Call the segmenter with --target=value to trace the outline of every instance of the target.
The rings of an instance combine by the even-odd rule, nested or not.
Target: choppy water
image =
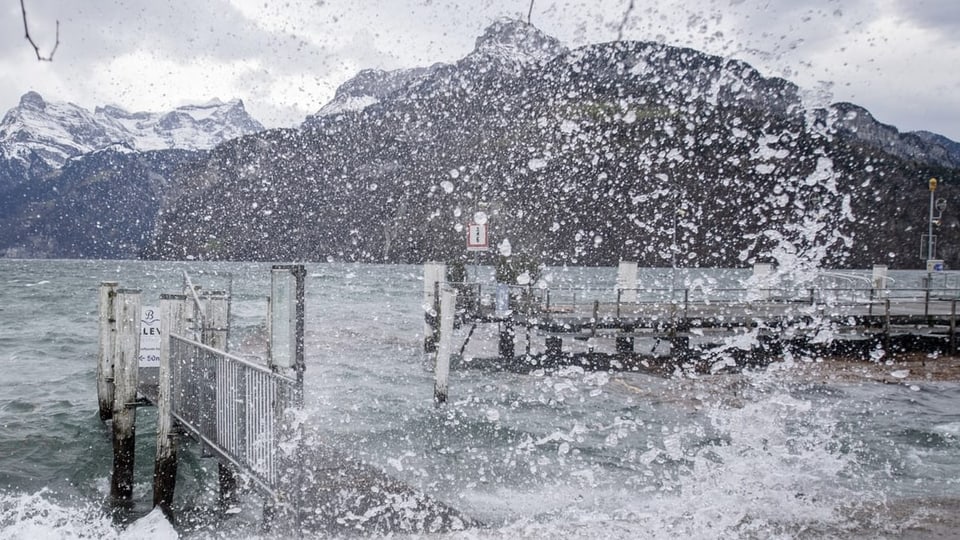
[[[451,402],[441,410],[433,407],[431,366],[422,354],[421,270],[418,266],[308,265],[307,399],[311,440],[325,442],[374,464],[488,524],[486,528],[449,535],[454,537],[689,538],[951,537],[960,504],[960,385],[950,382],[827,384],[802,380],[787,365],[759,372],[670,380],[633,373],[593,373],[574,368],[528,375],[461,369],[451,375]],[[0,538],[85,538],[258,537],[256,499],[251,495],[243,513],[221,522],[212,515],[215,463],[184,451],[176,506],[188,519],[178,532],[148,511],[152,449],[152,411],[140,409],[135,523],[114,523],[105,504],[111,455],[107,429],[97,419],[95,390],[96,288],[103,279],[143,289],[146,303],[180,287],[183,268],[207,288],[225,288],[233,275],[232,350],[246,355],[261,352],[269,265],[132,262],[0,260]],[[552,284],[613,288],[615,269],[551,270]],[[467,358],[495,352],[494,329],[480,330],[466,352]],[[734,283],[746,273],[692,273],[680,279]],[[904,283],[917,276],[894,275]],[[671,279],[663,272],[646,278]]]

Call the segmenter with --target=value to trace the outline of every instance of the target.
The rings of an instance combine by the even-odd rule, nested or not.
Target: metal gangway
[[[269,345],[266,365],[228,353],[230,294],[222,291],[199,292],[185,271],[183,294],[161,294],[159,309],[143,310],[139,290],[121,289],[115,281],[100,284],[100,352],[98,362],[98,392],[101,419],[113,419],[114,469],[111,478],[111,497],[115,503],[128,504],[132,498],[135,410],[140,404],[157,406],[157,451],[154,476],[154,503],[170,516],[177,475],[177,433],[185,433],[200,444],[204,456],[217,458],[221,506],[235,501],[239,479],[246,479],[264,495],[271,512],[280,511],[297,521],[301,511],[298,496],[302,438],[296,418],[303,405],[304,345],[304,267],[300,265],[274,265],[271,270],[271,285],[267,314]],[[157,365],[146,361],[140,344],[145,314],[159,312],[159,351],[154,357]]]
[[[302,387],[295,379],[272,370],[268,367],[238,357],[183,336],[170,335],[171,401],[170,414],[180,427],[220,460],[225,460],[236,470],[249,478],[265,493],[279,503],[288,504],[292,500],[285,492],[281,471],[298,469],[288,466],[295,463],[297,456],[288,456],[279,450],[282,442],[295,440],[297,435],[287,420],[292,408],[302,407]]]

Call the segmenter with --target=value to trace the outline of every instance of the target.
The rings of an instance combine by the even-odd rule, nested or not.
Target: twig
[[[634,8],[634,0],[630,0],[627,8],[624,14],[621,22],[618,29],[618,34],[617,41],[622,41],[624,29],[627,23],[629,17]]]
[[[528,12],[527,23],[528,25],[531,24],[531,17],[534,4],[534,0],[531,0],[530,3]]]
[[[39,48],[32,38],[30,34],[27,19],[27,12],[25,6],[24,0],[20,0],[24,27],[25,37],[34,49],[38,61],[48,61],[52,62],[55,53],[59,45],[59,20],[56,21],[56,39],[55,44],[49,55],[45,57],[41,55]]]

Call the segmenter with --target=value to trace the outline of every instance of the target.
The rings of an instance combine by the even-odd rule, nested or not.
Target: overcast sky
[[[60,20],[60,44],[52,62],[40,62],[24,37],[19,0],[4,0],[0,15],[0,114],[15,106],[23,93],[33,89],[49,100],[70,101],[92,110],[96,105],[115,104],[131,111],[162,111],[182,104],[241,98],[252,115],[269,127],[295,126],[333,97],[335,88],[362,68],[396,69],[454,61],[469,53],[485,27],[501,15],[526,18],[530,0],[198,0],[180,3],[154,0],[26,0],[30,31],[45,56],[55,43],[55,20]],[[960,0],[635,0],[629,11],[630,0],[534,0],[531,22],[570,47],[616,39],[625,14],[624,39],[660,41],[746,61],[768,76],[782,76],[798,84],[813,105],[847,100],[869,109],[877,119],[906,131],[927,129],[960,141]]]

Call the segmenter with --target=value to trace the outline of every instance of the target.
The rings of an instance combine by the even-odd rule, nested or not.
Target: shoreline
[[[789,367],[785,366],[779,368],[815,382],[831,383],[836,382],[872,382],[886,384],[898,384],[922,382],[960,382],[960,356],[931,354],[927,353],[897,353],[876,361],[867,358],[849,357],[825,357],[810,361],[794,361]],[[784,363],[775,361],[769,368]]]

